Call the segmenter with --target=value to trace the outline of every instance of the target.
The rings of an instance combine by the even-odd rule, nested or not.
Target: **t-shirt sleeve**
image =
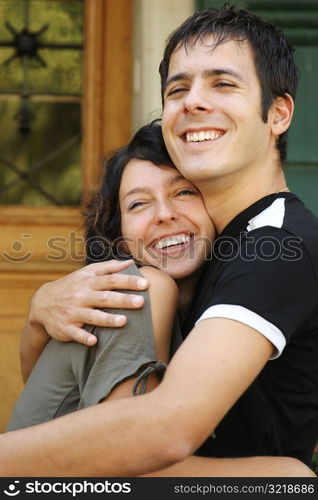
[[[145,365],[157,362],[153,332],[150,301],[148,292],[136,292],[143,295],[145,302],[143,308],[134,310],[116,310],[116,313],[127,315],[127,324],[121,328],[85,327],[98,337],[96,346],[90,347],[86,358],[81,358],[80,364],[76,366],[77,360],[73,359],[73,368],[76,372],[79,383],[81,396],[78,408],[83,408],[98,403],[109,394],[114,387],[125,380],[139,375]],[[135,265],[125,272],[132,274],[141,274]],[[103,309],[108,312],[114,313],[114,309]],[[124,291],[128,293],[137,293],[132,291]]]
[[[261,333],[271,341],[276,349],[271,359],[279,356],[290,338],[303,328],[313,314],[316,307],[317,285],[311,261],[302,242],[290,239],[289,234],[281,229],[272,227],[267,227],[250,232],[241,241],[241,245],[236,255],[227,256],[222,263],[222,269],[214,286],[211,300],[207,304],[197,322],[210,318],[217,317],[232,319],[248,325]]]

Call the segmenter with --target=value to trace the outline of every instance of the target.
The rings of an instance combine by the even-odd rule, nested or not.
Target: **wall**
[[[163,53],[166,40],[169,34],[181,24],[186,18],[194,12],[195,8],[195,0],[135,0],[134,23],[134,71],[133,116],[133,130],[135,131],[142,125],[154,118],[160,117],[161,111],[160,86],[160,81],[158,69]]]

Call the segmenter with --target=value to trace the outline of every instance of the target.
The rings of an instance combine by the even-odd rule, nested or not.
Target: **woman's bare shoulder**
[[[178,289],[176,283],[172,277],[165,272],[161,270],[151,266],[144,266],[139,269],[140,273],[149,281],[150,286],[163,289],[164,287],[167,291],[171,290],[171,293],[178,293]]]

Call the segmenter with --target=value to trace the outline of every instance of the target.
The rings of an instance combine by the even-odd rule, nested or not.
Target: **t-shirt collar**
[[[281,198],[289,199],[294,198],[298,199],[296,195],[290,192],[282,192],[280,193],[274,193],[266,196],[260,199],[234,217],[227,225],[219,235],[219,237],[230,236],[234,236],[238,234],[243,231],[245,231],[249,221],[260,213],[273,203],[276,199]]]

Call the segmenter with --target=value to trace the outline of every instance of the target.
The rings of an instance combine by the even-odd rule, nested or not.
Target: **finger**
[[[68,337],[70,341],[74,341],[78,343],[80,343],[84,345],[91,346],[95,345],[97,342],[97,337],[89,332],[76,326],[70,325],[67,330],[67,337]]]
[[[109,327],[116,328],[124,326],[126,324],[127,320],[126,316],[116,313],[112,314],[98,309],[85,309],[83,308],[76,311],[76,322],[79,324],[84,324],[102,327]],[[69,325],[69,328],[82,329],[77,326]]]
[[[94,272],[95,276],[102,275],[112,273],[116,273],[131,266],[132,265],[134,261],[132,259],[128,260],[117,260],[113,259],[113,260],[106,261],[90,264],[89,267],[91,267]]]
[[[93,288],[96,290],[142,290],[146,289],[149,285],[148,281],[144,278],[140,276],[133,275],[129,275],[117,273],[103,276],[96,276],[94,279],[94,283]]]
[[[107,291],[102,291],[92,292],[88,294],[85,303],[89,306],[96,308],[129,309],[138,309],[144,305],[144,297],[141,295],[124,293],[106,290]]]

